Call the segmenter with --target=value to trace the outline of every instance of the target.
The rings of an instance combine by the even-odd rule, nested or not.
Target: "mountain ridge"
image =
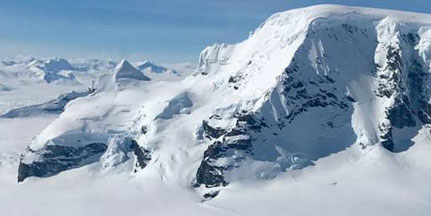
[[[426,15],[328,5],[324,5],[278,13],[268,19],[246,40],[235,45],[217,44],[206,48],[202,51],[197,72],[181,81],[169,83],[151,81],[121,89],[106,89],[68,105],[62,116],[46,129],[30,144],[28,152],[21,160],[21,181],[30,176],[44,177],[47,172],[51,175],[86,164],[74,163],[77,157],[80,161],[93,156],[101,158],[90,162],[105,164],[120,164],[132,159],[137,176],[146,175],[186,187],[191,187],[206,199],[214,198],[224,186],[250,179],[272,179],[281,173],[299,170],[317,163],[323,158],[350,149],[355,156],[359,157],[375,149],[393,154],[406,151],[415,144],[414,140],[417,134],[430,124],[431,109],[429,89],[430,57],[429,48],[430,30],[429,21],[412,24],[405,24],[430,15]],[[63,158],[63,147],[73,148],[74,156]],[[79,156],[88,145],[94,155]],[[84,143],[74,141],[80,136],[88,138],[92,142]],[[99,108],[96,110],[85,110],[87,106]],[[65,161],[72,165],[63,166]]]

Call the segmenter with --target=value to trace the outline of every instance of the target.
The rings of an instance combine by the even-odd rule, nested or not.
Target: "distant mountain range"
[[[54,84],[78,84],[83,81],[88,83],[88,79],[96,79],[98,75],[111,73],[120,62],[110,60],[88,59],[89,60],[75,59],[69,60],[56,57],[44,60],[31,57],[16,57],[12,58],[7,58],[1,61],[0,66],[0,77],[9,78],[20,78],[33,79],[36,81]],[[143,63],[136,63],[137,69],[148,74],[150,77],[154,76],[159,79],[165,79],[170,76],[175,77],[180,77],[186,74],[192,73],[195,68],[193,66],[187,67],[189,65],[172,64],[175,68],[175,66],[185,70],[180,72],[178,69],[172,69],[152,63],[148,61],[144,61]]]

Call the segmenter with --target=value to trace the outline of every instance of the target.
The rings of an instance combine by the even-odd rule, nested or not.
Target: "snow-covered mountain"
[[[67,83],[72,84],[77,82],[74,75],[70,72],[76,70],[68,61],[62,58],[53,58],[46,60],[41,60],[28,57],[26,58],[20,57],[18,58],[1,61],[3,65],[0,68],[2,76],[8,78],[32,78],[36,81],[42,81],[48,83]]]
[[[100,75],[111,73],[120,62],[112,60],[86,59],[68,59],[54,57],[49,59],[38,59],[31,57],[16,56],[18,57],[6,58],[0,63],[0,78],[19,79],[23,79],[32,80],[36,82],[44,82],[50,84],[57,84],[88,85],[93,80],[97,80]],[[146,61],[137,65],[137,69],[150,75],[151,78],[155,78],[158,80],[172,80],[172,77],[176,78],[177,80],[183,78],[181,72]],[[191,73],[188,71],[183,71],[186,74]],[[195,69],[185,68],[189,70],[193,71]]]
[[[198,194],[199,200],[209,203],[200,210],[216,215],[221,213],[211,208],[225,209],[231,215],[260,214],[281,215],[282,206],[289,205],[297,215],[309,215],[314,212],[303,204],[291,205],[297,196],[304,201],[314,199],[315,193],[303,188],[320,188],[323,203],[329,203],[331,193],[342,194],[334,198],[333,207],[349,198],[360,202],[337,208],[326,207],[323,215],[354,213],[360,215],[365,213],[378,214],[387,213],[403,215],[406,211],[417,216],[430,211],[431,186],[420,187],[404,176],[410,174],[422,184],[431,180],[429,158],[431,138],[431,78],[431,15],[375,9],[323,5],[277,13],[269,18],[251,34],[247,40],[237,44],[216,44],[203,50],[199,58],[198,68],[194,74],[174,82],[149,79],[142,68],[150,68],[153,74],[160,70],[148,65],[135,67],[123,60],[112,73],[101,77],[93,93],[68,102],[60,116],[32,140],[25,153],[20,159],[17,175],[19,183],[35,177],[51,177],[89,167],[87,172],[106,173],[120,171],[131,175],[146,185],[164,185],[159,189]],[[409,189],[407,200],[387,192],[385,184]],[[241,193],[272,196],[273,203],[257,203]],[[363,206],[367,199],[382,206],[373,212]],[[268,182],[276,182],[262,191],[252,189]],[[339,181],[346,183],[335,190],[326,185],[336,187]],[[368,192],[378,192],[382,194],[366,196]],[[335,178],[327,185],[321,181]]]
[[[137,80],[150,81],[151,79],[144,75],[143,72],[142,72],[136,68],[127,61],[126,60],[122,60],[114,70],[114,78],[116,82],[118,82],[122,79],[132,79]]]
[[[153,73],[157,74],[166,73],[178,76],[182,76],[181,75],[178,71],[166,68],[153,63],[147,60],[138,65],[137,68],[138,69],[142,71],[144,71],[148,73]]]

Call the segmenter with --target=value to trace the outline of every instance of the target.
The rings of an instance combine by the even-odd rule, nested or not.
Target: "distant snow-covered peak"
[[[27,64],[35,60],[36,59],[30,56],[16,55],[18,56],[9,57],[5,57],[7,58],[2,59],[1,63],[5,66],[13,66],[17,64]]]
[[[56,58],[56,57],[48,60],[44,63],[43,67],[46,72],[53,72],[55,73],[64,70],[74,70],[74,68],[66,59],[62,58]]]
[[[161,66],[147,60],[143,61],[145,62],[140,63],[137,67],[138,70],[148,73],[154,73],[158,74],[167,73],[179,76],[181,76],[181,75],[178,71]]]
[[[126,61],[120,61],[109,59],[85,58],[68,58],[54,57],[46,59],[42,58],[37,58],[26,56],[15,56],[2,59],[0,63],[0,76],[7,78],[20,79],[28,79],[37,82],[64,84],[79,84],[77,83],[87,84],[105,74],[111,74],[114,69],[114,72],[121,70],[119,74],[124,74],[124,71],[135,71],[130,74],[139,74],[133,79],[144,80],[155,80],[174,81],[182,79],[184,74],[190,74],[194,69],[192,64],[181,63],[167,64],[157,64],[150,61],[146,61],[136,64],[132,64]]]
[[[169,68],[178,72],[183,76],[190,74],[191,74],[195,71],[197,67],[196,63],[190,62],[178,62],[176,63],[166,63],[160,64],[164,67]]]
[[[132,79],[139,80],[148,81],[151,79],[150,78],[144,75],[141,71],[137,69],[126,60],[124,58],[116,67],[114,70],[114,74],[115,81],[117,81],[121,79]]]
[[[24,65],[26,66],[24,67],[29,68],[34,67],[42,65],[44,61],[39,59],[33,59]]]
[[[47,60],[34,59],[24,67],[35,76],[39,79],[43,79],[46,83],[67,84],[77,84],[78,82],[75,77],[71,71],[77,70],[66,60],[67,59],[54,57]]]
[[[108,59],[107,60],[101,59],[96,59],[92,58],[94,59],[75,59],[70,63],[79,71],[83,71],[92,73],[97,72],[102,72],[102,73],[106,72],[110,72],[117,66],[118,62]]]

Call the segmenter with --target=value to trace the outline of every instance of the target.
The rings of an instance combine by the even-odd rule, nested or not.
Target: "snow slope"
[[[59,114],[63,112],[66,105],[71,101],[77,98],[87,96],[90,92],[77,92],[73,91],[66,94],[60,95],[57,99],[46,102],[42,104],[27,106],[11,110],[1,115],[0,114],[0,118],[10,118],[25,117],[42,115],[47,114]]]
[[[71,101],[60,116],[31,141],[24,155],[17,161],[11,160],[0,169],[2,173],[0,203],[5,214],[22,214],[65,215],[88,214],[94,215],[143,212],[153,215],[284,215],[288,214],[297,215],[427,215],[431,210],[430,164],[427,159],[431,152],[430,51],[430,15],[386,10],[325,5],[321,5],[278,13],[270,17],[243,42],[236,44],[216,44],[203,50],[195,74],[178,81],[152,80],[142,81],[142,73],[123,61],[112,74],[101,77],[93,94]],[[18,197],[28,208],[15,209]],[[61,199],[52,199],[61,192]],[[117,82],[126,77],[127,82]]]

